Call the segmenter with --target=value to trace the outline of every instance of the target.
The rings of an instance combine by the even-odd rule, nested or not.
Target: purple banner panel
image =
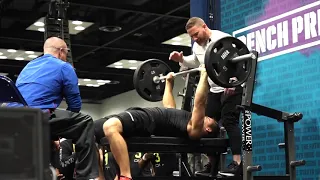
[[[250,50],[254,50],[258,51],[259,55],[259,61],[268,59],[289,53],[302,50],[316,46],[320,44],[320,0],[315,2],[301,7],[267,19],[248,26],[233,32],[233,36],[236,37],[245,43]]]

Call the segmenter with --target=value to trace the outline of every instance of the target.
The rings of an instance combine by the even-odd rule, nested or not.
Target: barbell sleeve
[[[256,58],[254,54],[252,53],[248,53],[250,54],[247,54],[235,57],[229,61],[233,62],[231,63],[235,63],[248,60],[252,60]]]

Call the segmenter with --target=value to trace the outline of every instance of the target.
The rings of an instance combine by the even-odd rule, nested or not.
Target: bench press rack
[[[253,167],[252,158],[252,144],[253,140],[252,135],[252,125],[251,121],[252,113],[256,113],[258,115],[262,115],[271,118],[275,119],[279,122],[284,122],[284,139],[286,166],[286,176],[283,177],[288,176],[290,180],[296,180],[296,167],[306,164],[304,160],[300,160],[296,161],[295,158],[296,155],[295,150],[294,127],[294,123],[302,119],[303,116],[302,113],[289,113],[252,103],[253,93],[255,81],[256,70],[258,58],[252,59],[251,71],[249,77],[243,86],[244,90],[243,91],[242,102],[240,106],[238,106],[242,113],[242,133],[243,161],[243,180],[253,180],[252,172],[259,171],[263,168],[258,165]],[[258,52],[252,51],[256,58],[258,56]]]

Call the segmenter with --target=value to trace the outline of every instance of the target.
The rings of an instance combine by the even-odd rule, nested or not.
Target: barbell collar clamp
[[[153,82],[157,84],[161,81],[160,80],[159,76],[154,76],[153,78]]]

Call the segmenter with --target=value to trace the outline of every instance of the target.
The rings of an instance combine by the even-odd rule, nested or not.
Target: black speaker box
[[[49,147],[50,149],[49,128],[49,116],[41,111],[40,109],[24,108],[10,108],[2,107],[0,110],[0,180],[43,180],[48,179],[48,172],[50,172],[49,166],[50,156]]]

